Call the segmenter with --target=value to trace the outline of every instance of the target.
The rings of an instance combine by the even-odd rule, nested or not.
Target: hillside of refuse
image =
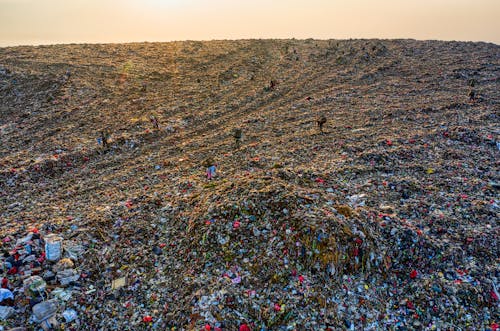
[[[500,45],[484,43],[401,40],[288,40],[189,41],[164,43],[80,44],[0,48],[0,241],[2,269],[0,328],[91,330],[498,330],[500,321],[499,215],[500,211]]]

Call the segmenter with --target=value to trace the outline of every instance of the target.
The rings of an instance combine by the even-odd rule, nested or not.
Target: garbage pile
[[[35,329],[51,330],[61,328],[78,329],[80,324],[74,301],[75,296],[80,295],[82,287],[80,282],[81,272],[78,267],[78,259],[82,257],[84,247],[71,241],[64,241],[62,237],[54,233],[43,235],[36,227],[18,239],[12,236],[3,237],[2,246],[3,255],[1,259],[3,268],[2,274],[0,310],[0,317],[3,326],[23,326]]]
[[[64,45],[0,49],[0,231],[1,250],[0,330],[261,330],[498,330],[500,321],[499,168],[499,47],[493,44],[402,40],[299,41],[248,40],[107,45]]]

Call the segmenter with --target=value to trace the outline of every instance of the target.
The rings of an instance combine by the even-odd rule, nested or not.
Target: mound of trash
[[[117,45],[62,45],[0,49],[0,226],[1,253],[0,330],[52,330],[499,330],[499,198],[499,47],[493,44],[403,40],[303,40],[243,40],[231,41],[154,43]]]

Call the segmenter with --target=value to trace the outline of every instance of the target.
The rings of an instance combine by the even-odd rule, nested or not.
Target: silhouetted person
[[[150,120],[154,127],[158,130],[160,129],[158,119],[153,115],[151,115],[150,118]]]
[[[319,128],[321,133],[323,133],[323,128],[324,124],[328,121],[327,120],[325,116],[323,116],[317,120],[317,124]]]
[[[475,91],[471,89],[468,94],[468,96],[470,100],[471,101],[475,101],[476,97],[476,95]]]
[[[270,83],[270,90],[274,90],[276,88],[277,84],[277,82],[273,80],[271,80]]]
[[[69,81],[71,77],[71,71],[69,70],[67,70],[64,75],[62,79],[62,82],[63,84]]]
[[[476,79],[469,79],[468,82],[468,86],[473,87],[475,87],[477,83]]]
[[[278,83],[276,82],[278,81],[272,80],[271,80],[269,84],[269,85],[264,88],[265,91],[271,91],[275,90],[275,87],[276,89]]]
[[[235,128],[233,132],[233,136],[235,140],[236,147],[239,147],[241,142],[242,134],[242,129],[240,128]]]
[[[109,146],[110,132],[106,129],[102,131],[101,132],[100,138],[104,149],[107,149]]]

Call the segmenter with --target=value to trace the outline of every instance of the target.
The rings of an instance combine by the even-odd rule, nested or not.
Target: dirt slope
[[[78,269],[86,275],[73,297],[82,323],[75,329],[162,329],[166,326],[199,329],[207,323],[234,331],[243,322],[257,329],[309,330],[350,328],[363,329],[452,327],[483,329],[500,320],[495,289],[500,280],[498,265],[499,173],[500,47],[495,44],[404,40],[241,40],[229,41],[47,46],[0,48],[0,237],[20,237],[31,228],[60,233],[87,247]],[[217,177],[206,180],[204,161],[210,157],[217,165]],[[126,275],[128,286],[111,292],[111,279]],[[109,149],[97,142],[104,129],[110,133]],[[242,143],[237,147],[232,134],[235,128],[243,129]],[[315,122],[324,115],[327,121],[321,134]],[[21,325],[30,309],[16,321],[4,325]],[[145,315],[152,315],[153,323],[142,322]],[[159,129],[149,120],[152,115],[159,121]]]

